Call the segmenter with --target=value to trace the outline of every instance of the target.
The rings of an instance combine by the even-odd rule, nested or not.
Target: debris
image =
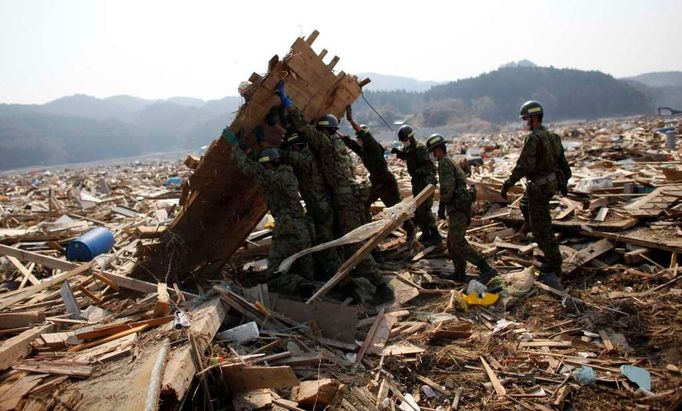
[[[579,368],[577,368],[571,372],[581,386],[590,385],[596,383],[596,376],[593,367],[583,365]]]
[[[642,368],[630,365],[621,365],[619,369],[622,374],[631,381],[638,385],[642,389],[649,392],[651,391],[651,377],[650,372]]]
[[[257,324],[253,321],[247,323],[221,332],[216,334],[216,338],[219,340],[233,342],[237,344],[244,344],[254,340],[259,337],[259,332]]]

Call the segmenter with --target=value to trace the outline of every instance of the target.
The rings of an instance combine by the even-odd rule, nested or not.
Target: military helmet
[[[414,137],[415,133],[414,129],[410,125],[404,124],[406,125],[401,126],[399,130],[398,131],[398,139],[401,141],[407,141],[409,138]]]
[[[432,151],[436,148],[440,146],[445,145],[446,141],[442,135],[435,133],[437,134],[433,134],[427,139],[426,146],[426,147],[428,151]]]
[[[297,144],[304,143],[305,141],[302,135],[298,133],[299,132],[293,129],[288,129],[284,137],[284,145],[287,146],[295,145]]]
[[[370,130],[369,126],[365,124],[361,124],[360,127],[360,129],[364,131],[368,131]]]
[[[520,111],[519,117],[522,118],[533,115],[543,115],[543,107],[539,101],[531,100],[526,102],[521,106]]]
[[[339,122],[337,118],[332,114],[325,114],[318,119],[315,126],[319,129],[329,128],[332,129],[339,129]]]
[[[280,158],[280,151],[276,148],[266,148],[261,151],[259,156],[258,161],[261,164],[272,162],[279,162]]]

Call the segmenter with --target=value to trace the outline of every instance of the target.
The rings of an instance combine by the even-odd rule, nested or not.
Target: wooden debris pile
[[[444,278],[453,270],[444,248],[410,248],[398,223],[387,227],[367,242],[384,253],[383,274],[396,294],[396,302],[383,307],[350,304],[327,295],[306,302],[271,292],[257,280],[271,241],[267,220],[257,225],[265,209],[257,207],[237,230],[241,235],[219,243],[216,256],[207,254],[227,225],[212,226],[204,213],[227,203],[237,209],[224,190],[214,190],[229,177],[218,172],[229,155],[218,139],[202,158],[190,157],[184,163],[164,161],[59,171],[14,173],[0,177],[0,409],[240,409],[308,410],[605,409],[664,409],[679,406],[682,381],[682,294],[678,256],[682,249],[681,152],[664,148],[660,127],[680,125],[678,119],[656,117],[561,125],[562,134],[574,172],[569,196],[553,201],[554,222],[564,255],[565,293],[533,281],[538,248],[521,230],[518,195],[507,203],[496,195],[521,148],[522,133],[466,136],[451,145],[460,148],[480,147],[482,166],[472,168],[471,178],[480,196],[467,237],[498,269],[503,290],[492,302],[470,297],[466,286]],[[163,251],[159,237],[172,232],[198,250],[189,266],[212,264],[214,274],[183,282],[167,280],[172,267],[150,272],[144,280],[131,275],[141,253],[147,261]],[[109,229],[116,240],[112,251],[88,263],[66,261],[64,248],[69,241],[97,226]],[[303,64],[292,57],[273,61],[266,76],[252,76],[253,87],[247,94],[253,107],[275,82],[282,63],[306,80],[306,66],[318,67],[326,53],[307,55],[312,37],[295,43],[309,59]],[[342,110],[333,93],[318,101],[302,90],[296,101],[307,101],[311,117],[320,106]],[[410,191],[403,163],[390,161],[404,192]],[[354,100],[360,88],[356,78],[334,75],[335,86],[353,79],[356,90],[338,101]],[[207,236],[207,242],[181,233],[192,227]],[[265,101],[255,109],[254,120],[270,108]],[[170,177],[189,181],[181,190]],[[244,115],[236,120],[248,123],[253,118]],[[158,255],[158,261],[168,261],[168,255]],[[469,267],[474,281],[477,269]]]

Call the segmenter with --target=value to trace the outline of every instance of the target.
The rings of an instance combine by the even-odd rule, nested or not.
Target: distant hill
[[[530,62],[522,61],[476,77],[434,86],[423,92],[392,91],[388,92],[370,91],[365,93],[367,100],[389,121],[406,121],[422,127],[448,127],[454,131],[494,130],[496,124],[518,121],[518,109],[523,102],[532,99],[540,100],[546,108],[546,120],[582,119],[639,114],[652,112],[651,100],[646,92],[624,81],[620,81],[603,72],[547,67],[537,67]],[[362,100],[357,105],[357,117],[378,125],[377,117]]]
[[[360,78],[369,78],[372,80],[370,84],[365,87],[365,90],[380,91],[389,91],[402,90],[411,92],[412,91],[425,91],[433,86],[441,83],[433,81],[424,81],[408,77],[382,74],[370,72],[356,74]]]
[[[85,95],[75,95],[57,99],[42,105],[0,104],[0,170],[37,165],[51,165],[74,162],[80,162],[142,154],[152,152],[179,150],[194,150],[208,143],[217,136],[225,125],[230,123],[241,102],[241,97],[226,97],[222,99],[208,101],[187,97],[176,97],[165,100],[150,100],[124,95],[101,99]]]
[[[663,72],[654,72],[646,73],[635,76],[623,78],[622,80],[628,80],[640,82],[650,87],[673,86],[682,87],[682,71],[667,71]]]
[[[637,76],[629,77],[623,79],[649,96],[650,99],[655,106],[666,106],[678,109],[682,109],[682,71],[668,71],[666,72],[657,72],[645,73]]]
[[[526,67],[538,67],[535,63],[529,60],[525,59],[515,62],[511,62],[504,64],[500,66],[501,69],[505,68]]]

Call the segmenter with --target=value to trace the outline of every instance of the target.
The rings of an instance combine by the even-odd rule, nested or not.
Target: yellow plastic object
[[[479,296],[479,294],[474,293],[463,296],[464,301],[469,305],[476,305],[489,306],[497,302],[499,298],[499,293],[489,293],[487,292],[482,295],[484,296]]]
[[[273,218],[268,214],[266,217],[267,218],[267,222],[264,224],[264,228],[267,229],[274,229],[275,225],[275,222]]]

